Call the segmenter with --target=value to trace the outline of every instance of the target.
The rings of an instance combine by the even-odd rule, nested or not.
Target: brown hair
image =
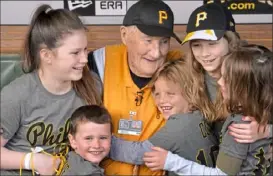
[[[269,51],[265,51],[265,52],[257,47],[243,47],[231,53],[225,57],[224,66],[224,70],[223,77],[227,87],[229,93],[229,97],[227,101],[227,107],[230,112],[236,114],[242,114],[246,116],[250,116],[254,117],[257,122],[262,124],[266,124],[273,115],[273,53]]]
[[[221,92],[218,86],[217,85],[216,99],[214,102],[209,98],[208,93],[207,87],[205,83],[205,71],[201,64],[196,60],[192,52],[192,50],[191,49],[187,56],[187,61],[189,61],[192,66],[191,73],[192,71],[195,86],[193,86],[194,92],[199,92],[197,93],[201,96],[198,96],[203,98],[198,101],[203,101],[203,104],[205,104],[208,111],[212,113],[209,117],[209,121],[214,121],[223,120],[227,117],[228,113],[227,112],[226,107],[224,104],[223,98],[221,94]],[[226,31],[225,35],[224,33],[224,37],[228,42],[229,52],[236,50],[238,47],[244,44],[239,38],[237,34],[233,32],[229,31]],[[191,40],[190,43],[191,45]]]
[[[77,15],[70,11],[65,9],[53,9],[48,5],[40,5],[35,12],[32,18],[29,29],[27,33],[24,45],[23,59],[23,63],[22,68],[25,73],[29,73],[34,71],[38,69],[40,65],[40,59],[39,52],[42,48],[42,46],[46,46],[49,49],[59,48],[62,39],[66,36],[71,34],[77,30],[87,30]],[[73,81],[73,87],[78,95],[85,100],[86,103],[91,104],[100,104],[101,100],[95,78],[91,76],[87,66],[85,66],[83,70],[83,74],[82,79],[77,81]]]
[[[77,127],[79,123],[86,122],[93,122],[97,124],[111,124],[109,125],[112,126],[111,119],[111,117],[108,111],[104,108],[100,106],[96,105],[86,105],[80,107],[74,111],[71,117],[70,128],[70,132],[68,132],[72,135],[75,135],[77,131]],[[111,127],[110,131],[113,128]],[[91,128],[90,130],[92,130]]]
[[[160,76],[161,77],[165,78],[165,79],[179,84],[181,88],[181,92],[186,101],[188,102],[190,106],[190,110],[192,111],[197,109],[200,110],[203,115],[208,121],[214,117],[211,117],[213,114],[210,110],[208,103],[207,102],[209,101],[202,101],[205,97],[201,94],[199,90],[195,89],[192,88],[196,85],[194,85],[194,80],[190,70],[190,66],[185,60],[181,58],[181,59],[170,61],[168,61],[161,66],[156,72],[153,77],[151,81],[150,86],[152,86],[152,92],[155,89],[154,84]]]

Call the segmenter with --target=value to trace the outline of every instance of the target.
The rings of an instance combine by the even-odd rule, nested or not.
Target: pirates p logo
[[[207,19],[207,13],[205,12],[201,12],[197,14],[196,22],[195,26],[198,27],[200,25],[200,21],[205,21],[203,20]]]
[[[168,16],[167,12],[165,11],[159,11],[159,24],[162,24],[163,23],[163,19],[166,20],[167,20]]]

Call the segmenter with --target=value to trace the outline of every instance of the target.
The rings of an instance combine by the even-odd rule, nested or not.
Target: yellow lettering
[[[231,8],[233,10],[254,10],[255,8],[255,3],[231,3],[230,7],[228,8]]]
[[[27,139],[30,143],[32,146],[41,145],[45,145],[52,146],[66,141],[69,131],[70,125],[70,121],[69,119],[65,122],[65,126],[61,126],[58,128],[58,132],[57,130],[52,130],[54,129],[53,126],[55,124],[48,123],[50,124],[44,124],[44,122],[38,122],[34,124],[31,125],[28,130],[26,135]]]
[[[38,143],[42,141],[40,139],[39,141],[39,136],[42,136],[43,132],[44,134],[45,126],[43,122],[38,122],[30,126],[27,132],[26,137],[27,139],[31,145],[31,146],[35,146]]]
[[[201,12],[197,14],[197,17],[195,26],[198,27],[200,25],[200,21],[205,21],[203,20],[207,19],[207,13],[205,12]]]
[[[214,3],[214,0],[208,0],[207,3],[207,4]]]
[[[166,20],[167,20],[168,16],[166,12],[167,11],[159,11],[159,24],[162,24],[163,23],[163,19]]]
[[[210,3],[214,3],[215,2],[214,0],[207,0],[207,2],[205,3],[210,4]],[[220,1],[221,3],[225,3],[226,2],[226,0],[222,0]],[[216,2],[217,2],[217,1]]]
[[[210,126],[205,122],[203,121],[199,123],[199,127],[203,138],[205,138],[210,135],[211,135],[211,130]]]

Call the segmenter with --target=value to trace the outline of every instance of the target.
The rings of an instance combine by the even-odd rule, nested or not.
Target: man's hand
[[[152,171],[163,170],[164,168],[165,162],[167,157],[168,151],[159,147],[152,147],[152,149],[153,151],[145,153],[143,159],[145,163],[145,165],[151,169]]]

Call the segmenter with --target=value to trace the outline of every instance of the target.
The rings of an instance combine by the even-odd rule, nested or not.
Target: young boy
[[[74,149],[68,153],[67,162],[66,162],[61,175],[104,175],[104,170],[99,167],[99,163],[107,156],[110,150],[111,144],[111,116],[105,108],[95,105],[85,105],[87,106],[82,106],[75,110],[71,118],[69,137],[70,146]]]

